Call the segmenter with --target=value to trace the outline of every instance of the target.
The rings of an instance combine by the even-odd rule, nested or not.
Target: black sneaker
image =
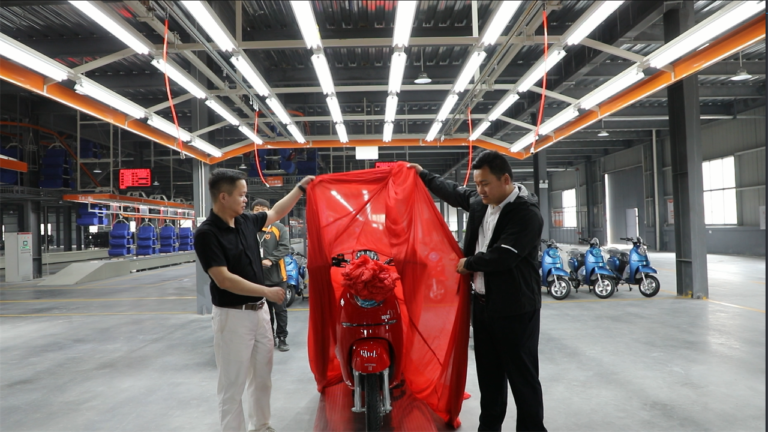
[[[277,346],[278,350],[282,352],[285,352],[290,350],[290,348],[285,339],[284,338],[280,338],[278,341]]]

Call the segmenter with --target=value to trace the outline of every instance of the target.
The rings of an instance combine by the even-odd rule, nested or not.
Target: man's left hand
[[[263,267],[267,267],[268,268],[272,266],[272,261],[267,259],[264,259],[262,262]]]
[[[459,260],[457,265],[457,269],[456,269],[459,274],[467,274],[472,273],[471,271],[467,270],[464,266],[466,259],[467,258],[463,258]]]

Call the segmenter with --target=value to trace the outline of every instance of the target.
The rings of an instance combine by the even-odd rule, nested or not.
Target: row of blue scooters
[[[627,237],[620,240],[631,242],[633,246],[629,253],[611,247],[607,251],[609,257],[606,262],[603,256],[603,251],[597,238],[588,239],[580,238],[580,242],[588,243],[589,247],[585,253],[575,248],[568,251],[568,264],[570,271],[565,270],[560,253],[561,249],[553,239],[540,241],[546,245],[546,249],[540,253],[540,264],[541,282],[553,299],[562,300],[568,297],[572,288],[578,293],[579,286],[585,286],[599,298],[606,299],[612,296],[620,284],[627,284],[631,292],[633,285],[637,285],[641,294],[646,297],[653,297],[660,291],[660,283],[656,276],[657,270],[652,267],[647,252],[647,246],[641,237]]]

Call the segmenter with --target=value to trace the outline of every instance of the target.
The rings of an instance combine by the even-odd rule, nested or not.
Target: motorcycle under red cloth
[[[309,186],[307,194],[308,270],[312,277],[310,301],[308,346],[310,366],[320,392],[343,381],[352,374],[348,369],[344,375],[336,352],[341,324],[341,303],[350,291],[344,287],[343,269],[332,266],[332,258],[340,255],[355,258],[358,251],[373,251],[390,259],[398,278],[394,293],[402,322],[402,344],[389,342],[391,349],[402,352],[391,352],[392,371],[402,371],[398,376],[389,376],[392,387],[403,381],[415,397],[422,400],[449,425],[458,427],[466,380],[469,328],[469,278],[458,274],[455,269],[462,252],[439,212],[430,194],[416,173],[402,162],[390,168],[368,170],[318,176]]]

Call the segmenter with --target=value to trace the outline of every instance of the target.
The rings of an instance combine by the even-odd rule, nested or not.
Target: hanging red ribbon
[[[539,132],[539,128],[541,124],[544,110],[545,97],[547,78],[547,70],[546,65],[548,54],[548,26],[546,10],[543,10],[544,44],[544,58],[545,70],[543,75],[541,99],[534,139],[530,149],[533,154]]]
[[[184,159],[183,144],[181,138],[180,130],[176,112],[172,97],[169,81],[169,77],[166,70],[164,70],[166,90],[174,122],[177,132],[178,147],[181,152],[181,158]],[[165,20],[164,44],[163,47],[163,61],[167,70],[167,55],[168,33],[168,17]]]
[[[266,187],[270,187],[266,181],[262,173],[260,166],[260,162],[258,156],[258,147],[256,142],[254,142],[254,160],[260,177],[262,181],[266,186]],[[257,128],[258,130],[258,117],[259,113],[257,110],[254,114],[254,134],[258,135]]]
[[[467,112],[470,138],[469,143],[469,152],[467,172],[465,178],[463,186],[466,187],[471,169],[472,164],[473,148],[473,141],[471,138],[473,132],[471,116],[471,109],[472,108],[468,107]]]

